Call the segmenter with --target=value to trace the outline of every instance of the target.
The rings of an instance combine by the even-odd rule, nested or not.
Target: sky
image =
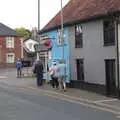
[[[23,27],[30,30],[33,28],[38,26],[38,0],[0,0],[0,23],[2,23],[14,29],[16,28]],[[58,13],[61,7],[60,0],[40,0],[40,28],[42,28]],[[68,2],[70,0],[62,0],[63,1],[63,6],[65,6]]]

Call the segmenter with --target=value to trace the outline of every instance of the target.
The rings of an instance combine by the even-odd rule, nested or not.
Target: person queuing
[[[51,82],[50,82],[53,88],[58,88],[59,84],[58,83],[57,70],[57,66],[55,65],[57,65],[55,61],[50,69],[49,73],[51,77]]]
[[[66,89],[66,66],[63,60],[60,60],[58,65],[57,68],[58,79],[59,85],[59,89],[62,90],[62,87],[65,93]]]
[[[33,72],[36,74],[37,80],[37,85],[38,87],[43,85],[43,65],[41,60],[37,60],[35,64]]]
[[[21,78],[22,73],[22,69],[23,65],[21,59],[19,57],[18,60],[16,62],[17,74],[17,78]]]

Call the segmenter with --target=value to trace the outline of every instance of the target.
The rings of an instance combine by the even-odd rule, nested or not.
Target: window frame
[[[57,32],[57,45],[59,46],[63,46],[64,45],[65,46],[66,45],[65,36],[65,30],[63,30],[63,40],[62,42],[60,35],[61,37],[61,29],[58,29]],[[64,42],[64,43],[63,44],[63,42]]]
[[[14,48],[14,46],[15,38],[11,36],[7,36],[6,39],[6,48]]]
[[[6,53],[6,62],[7,64],[11,64],[15,62],[15,54],[13,53]],[[8,56],[12,56],[13,58],[11,59],[13,60],[9,62],[8,57]]]
[[[75,25],[75,48],[83,48],[83,29],[82,25],[78,24],[80,25]]]
[[[112,19],[106,19],[108,20],[104,20],[103,23],[103,33],[104,37],[103,35],[104,41],[104,46],[114,46],[115,44],[115,27],[114,20]],[[107,27],[105,29],[105,23],[106,25],[107,26],[107,24],[111,25],[109,24],[112,24],[111,27],[109,25],[108,28]],[[112,37],[112,38],[111,39],[111,37]]]

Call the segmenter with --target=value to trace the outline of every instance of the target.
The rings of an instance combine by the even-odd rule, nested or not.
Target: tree
[[[17,28],[15,29],[16,31],[17,32],[23,35],[24,39],[29,39],[31,37],[31,33],[30,30],[26,29],[22,27],[21,28]]]

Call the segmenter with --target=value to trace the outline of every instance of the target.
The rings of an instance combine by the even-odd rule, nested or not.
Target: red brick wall
[[[14,40],[14,48],[6,48],[6,42],[5,37],[1,36],[0,37],[0,42],[2,47],[0,47],[0,57],[1,55],[0,67],[14,66],[14,64],[7,64],[6,61],[6,53],[14,53],[15,55],[15,62],[17,58],[21,58],[21,38],[19,37],[15,37]]]

